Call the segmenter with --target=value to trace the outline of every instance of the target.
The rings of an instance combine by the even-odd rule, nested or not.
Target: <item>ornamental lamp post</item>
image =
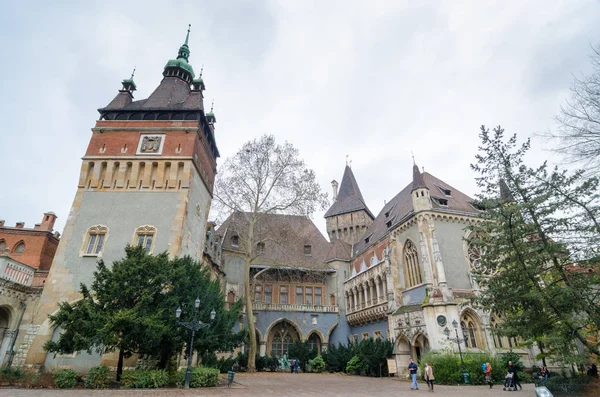
[[[205,323],[201,321],[197,320],[197,315],[200,304],[200,299],[196,298],[194,305],[193,319],[191,322],[187,322],[179,321],[182,311],[181,306],[175,311],[176,319],[177,324],[183,326],[192,331],[189,346],[188,360],[184,386],[185,389],[188,389],[190,384],[193,347],[195,332],[199,330],[209,326],[216,317],[216,313],[214,309],[211,310],[210,315],[210,323]]]
[[[460,344],[464,342],[466,345],[466,337],[461,339],[458,334],[458,326],[459,324],[455,318],[452,323],[456,336],[455,338],[450,338],[450,330],[446,327],[443,332],[446,336],[448,340],[452,340],[456,342],[458,347],[462,370],[462,374],[465,384],[470,384],[470,375],[467,371],[464,362],[461,348]]]

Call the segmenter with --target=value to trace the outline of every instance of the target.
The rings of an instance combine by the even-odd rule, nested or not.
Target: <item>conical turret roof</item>
[[[373,219],[374,217],[366,205],[356,180],[350,167],[346,166],[338,194],[334,203],[325,214],[325,218],[351,212],[363,210]]]

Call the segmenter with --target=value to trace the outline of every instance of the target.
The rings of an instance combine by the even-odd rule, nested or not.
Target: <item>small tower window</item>
[[[156,228],[152,226],[146,225],[136,229],[135,238],[135,245],[143,247],[148,254],[152,253],[154,247],[156,231]]]
[[[261,242],[257,244],[257,254],[260,255],[264,255],[265,249],[265,243],[263,242]]]
[[[231,242],[232,246],[236,248],[239,247],[239,236],[235,235],[234,234],[231,238]]]
[[[23,242],[19,242],[15,249],[15,253],[23,253],[25,248],[25,244]]]
[[[307,256],[312,256],[312,254],[311,245],[304,245],[304,255]]]
[[[103,249],[107,234],[108,234],[108,227],[101,225],[96,225],[89,228],[87,233],[87,237],[85,243],[85,248],[83,254],[91,256],[96,256],[100,255]]]

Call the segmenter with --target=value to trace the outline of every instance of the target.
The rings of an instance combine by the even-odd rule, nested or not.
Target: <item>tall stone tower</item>
[[[72,302],[80,298],[79,283],[91,284],[98,259],[102,259],[108,264],[122,258],[126,244],[143,245],[149,253],[168,252],[171,257],[189,255],[201,261],[208,214],[211,202],[218,153],[214,127],[216,119],[212,112],[205,114],[203,102],[204,83],[201,76],[196,77],[189,61],[189,28],[185,42],[179,49],[177,57],[168,61],[165,66],[161,83],[147,99],[134,101],[133,92],[137,89],[132,77],[122,81],[122,89],[106,107],[99,109],[100,117],[96,123],[83,161],[75,198],[39,305],[34,315],[34,322],[39,329],[32,331],[32,342],[25,363],[35,365],[45,364],[48,369],[58,365],[67,365],[78,370],[101,364],[113,365],[113,357],[88,355],[84,353],[73,356],[47,357],[42,347],[48,339],[58,337],[58,330],[52,329],[46,317],[58,310],[58,302]]]
[[[325,214],[327,232],[332,243],[339,239],[349,244],[354,244],[358,242],[369,226],[373,221],[374,217],[366,205],[352,171],[350,167],[346,165],[339,192],[337,190],[338,185],[336,180],[332,181],[334,192],[333,196],[334,200],[333,204]]]

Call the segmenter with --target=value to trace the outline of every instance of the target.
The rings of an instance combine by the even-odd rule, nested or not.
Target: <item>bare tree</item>
[[[555,151],[565,155],[568,161],[584,167],[592,175],[600,175],[600,45],[592,48],[590,60],[593,69],[590,74],[579,77],[575,76],[571,89],[571,97],[561,109],[559,114],[555,118],[559,125],[558,132],[546,134],[551,138],[557,139],[559,146]]]
[[[217,211],[233,213],[237,219],[236,225],[232,225],[240,235],[239,252],[244,258],[244,304],[249,332],[249,347],[248,370],[253,373],[255,366],[256,347],[254,316],[252,311],[254,294],[252,292],[251,267],[261,254],[265,241],[277,238],[268,232],[268,223],[260,223],[263,218],[271,214],[286,214],[310,216],[319,207],[324,208],[327,204],[327,195],[321,192],[320,187],[316,181],[314,171],[307,168],[297,149],[287,142],[282,145],[276,144],[274,136],[265,136],[245,143],[235,156],[228,158],[222,166],[216,180],[214,194],[216,201]],[[258,274],[253,274],[254,279]]]

